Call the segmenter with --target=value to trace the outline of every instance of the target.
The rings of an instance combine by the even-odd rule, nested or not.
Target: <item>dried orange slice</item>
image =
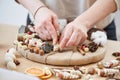
[[[39,77],[43,76],[45,73],[43,69],[39,68],[32,67],[34,68],[30,68],[25,71],[26,74],[34,76]]]
[[[45,74],[39,78],[46,79],[47,79],[51,77],[52,76],[52,72],[48,69],[44,69]]]

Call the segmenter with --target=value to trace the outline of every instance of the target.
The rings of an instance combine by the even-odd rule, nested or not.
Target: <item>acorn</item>
[[[97,65],[99,69],[103,69],[104,67],[103,63],[102,62],[98,62],[100,63],[97,63]]]

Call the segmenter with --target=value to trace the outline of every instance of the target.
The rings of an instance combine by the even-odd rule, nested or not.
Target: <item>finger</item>
[[[47,30],[47,28],[44,32],[44,35],[41,36],[46,36],[46,40],[48,40],[52,39],[52,38],[50,34]]]
[[[82,37],[79,33],[77,37],[78,38],[74,45],[74,46],[78,46],[81,40],[81,36]]]
[[[54,27],[51,22],[48,22],[46,28],[50,34],[53,40],[53,44],[56,44],[57,42],[57,33]]]
[[[66,47],[69,47],[74,45],[77,41],[77,36],[78,34],[75,30],[72,34],[72,35],[66,45]]]
[[[53,24],[57,32],[58,31],[59,33],[59,27],[58,20],[57,16],[53,16]]]
[[[73,32],[72,28],[68,29],[70,30],[66,29],[64,33],[65,34],[61,34],[63,35],[61,38],[60,47],[61,49],[65,47],[67,42],[68,42]],[[62,37],[63,37],[63,38],[62,39]]]
[[[66,26],[64,30],[63,28],[63,30],[60,37],[59,42],[60,44],[64,36],[66,30]]]
[[[46,37],[42,35],[45,35],[42,33],[37,34],[39,35],[40,39],[45,40],[46,40]]]
[[[51,40],[52,38],[49,32],[47,30],[47,34],[49,34],[47,37],[48,40]]]
[[[79,44],[83,44],[86,39],[86,35],[84,33],[82,36]]]
[[[44,26],[39,26],[41,27],[36,27],[35,30],[39,35],[41,39],[46,40],[47,40],[48,34],[48,33]]]

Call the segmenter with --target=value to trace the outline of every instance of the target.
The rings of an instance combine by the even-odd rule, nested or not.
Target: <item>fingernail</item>
[[[58,30],[57,33],[58,37],[60,34],[60,32]]]

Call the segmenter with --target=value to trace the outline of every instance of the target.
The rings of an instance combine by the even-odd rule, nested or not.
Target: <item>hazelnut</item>
[[[38,48],[40,47],[35,47],[34,50],[35,53],[38,54],[39,54],[40,49]]]
[[[99,69],[103,69],[104,67],[102,62],[98,62],[100,63],[97,63],[97,65]]]
[[[19,61],[15,59],[14,62],[17,66],[18,65],[21,63]]]
[[[30,50],[31,53],[34,53],[34,47],[31,47]]]
[[[17,40],[20,41],[24,42],[24,40],[23,36],[18,36]]]
[[[88,67],[87,73],[92,75],[96,73],[96,72],[95,68],[91,67],[89,69]]]
[[[42,50],[40,50],[39,53],[40,55],[44,55],[44,51]]]
[[[73,70],[79,70],[79,67],[77,66],[72,67],[75,69]]]
[[[119,61],[120,61],[120,57],[119,57],[117,58],[115,59]]]

